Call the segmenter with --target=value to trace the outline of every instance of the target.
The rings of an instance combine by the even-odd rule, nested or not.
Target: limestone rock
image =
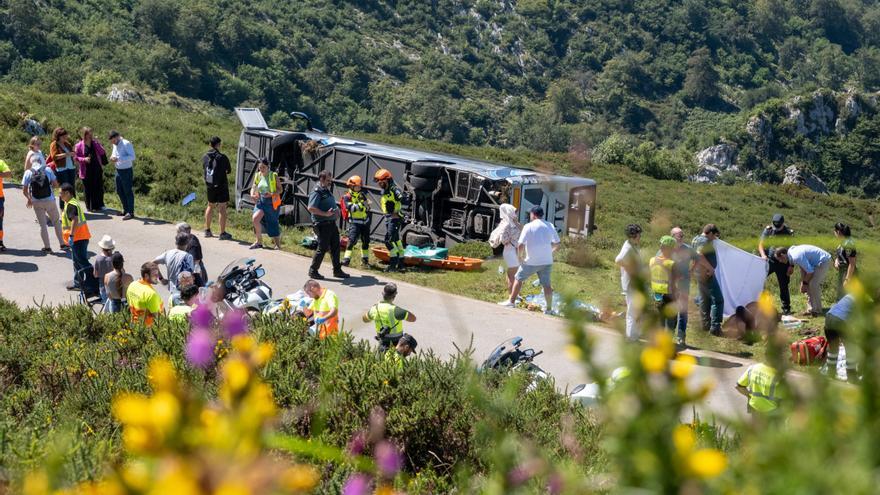
[[[113,102],[135,102],[139,103],[144,102],[144,97],[138,92],[130,88],[126,87],[113,86],[108,92],[106,96],[106,99]]]
[[[738,152],[734,145],[723,143],[706,148],[698,153],[694,156],[698,166],[697,172],[689,178],[691,181],[704,183],[716,183],[723,172],[740,172],[735,160]]]
[[[821,179],[811,172],[799,168],[795,165],[791,165],[785,169],[785,175],[782,183],[799,185],[821,194],[829,194],[827,186]]]

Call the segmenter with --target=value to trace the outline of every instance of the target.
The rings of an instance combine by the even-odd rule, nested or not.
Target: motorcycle
[[[260,279],[265,275],[265,269],[260,265],[256,265],[255,258],[240,258],[227,265],[218,277],[218,281],[222,282],[224,290],[224,300],[231,308],[240,309],[249,313],[268,313],[281,302],[272,299],[272,288]]]
[[[497,346],[479,368],[483,372],[490,370],[506,370],[510,372],[521,370],[529,374],[531,379],[527,387],[528,391],[534,390],[540,382],[549,379],[550,375],[534,362],[535,358],[544,352],[528,348],[522,348],[523,338],[518,336],[507,340]],[[569,399],[574,403],[589,407],[598,403],[599,397],[599,388],[596,383],[576,385],[569,393]],[[616,375],[619,370],[614,370]]]

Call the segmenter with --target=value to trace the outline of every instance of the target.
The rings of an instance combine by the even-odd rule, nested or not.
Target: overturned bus
[[[411,200],[405,203],[402,211],[404,219],[401,237],[404,244],[449,246],[471,240],[486,240],[500,220],[498,205],[509,203],[517,207],[520,221],[527,222],[530,208],[542,205],[547,220],[563,235],[586,236],[594,229],[596,182],[591,179],[544,174],[535,171],[461,157],[398,147],[332,135],[312,128],[307,116],[299,113],[292,114],[306,120],[306,132],[269,129],[259,109],[237,107],[236,112],[244,128],[239,139],[237,157],[235,203],[237,209],[251,208],[254,202],[249,193],[256,173],[256,162],[261,156],[269,159],[272,170],[277,172],[283,185],[281,215],[296,225],[311,223],[307,207],[309,194],[317,184],[317,175],[324,170],[331,171],[335,196],[339,198],[347,188],[346,181],[352,175],[360,175],[373,213],[371,235],[374,240],[382,240],[385,232],[384,222],[378,221],[382,211],[379,205],[380,190],[371,179],[376,171],[383,168],[391,171],[396,182]]]

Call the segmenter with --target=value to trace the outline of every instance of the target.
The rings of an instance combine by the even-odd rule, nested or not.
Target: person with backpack
[[[226,231],[227,215],[227,206],[230,198],[229,191],[228,176],[231,172],[231,164],[227,156],[220,151],[222,141],[217,135],[209,140],[210,149],[203,157],[204,180],[207,188],[207,205],[204,216],[205,220],[205,238],[213,237],[211,226],[214,209],[216,209],[220,228],[219,240],[231,240],[232,236]]]
[[[41,139],[36,136],[30,139],[24,165],[25,170],[22,180],[22,192],[27,201],[27,208],[33,209],[41,231],[41,236],[44,246],[41,251],[48,253],[53,252],[49,242],[48,221],[53,227],[61,249],[65,250],[69,248],[63,238],[59,210],[55,202],[55,195],[52,187],[58,187],[57,177],[47,166],[45,158],[41,150]]]
[[[342,214],[344,219],[348,221],[348,244],[341,263],[344,267],[350,265],[353,248],[360,240],[361,246],[362,266],[369,266],[369,247],[371,224],[371,215],[369,202],[365,194],[362,190],[362,180],[360,176],[354,175],[347,180],[348,190],[342,198]]]

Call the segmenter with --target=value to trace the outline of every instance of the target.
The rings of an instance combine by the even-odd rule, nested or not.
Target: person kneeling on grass
[[[524,281],[536,273],[543,288],[545,299],[544,314],[552,314],[553,300],[553,290],[551,284],[551,275],[553,260],[553,253],[560,247],[560,239],[553,225],[543,220],[544,214],[543,208],[535,205],[530,212],[531,221],[524,226],[518,240],[518,248],[521,254],[525,253],[524,259],[514,276],[515,280],[508,300],[498,302],[500,306],[514,307]]]
[[[315,280],[308,280],[303,287],[304,292],[313,299],[312,303],[304,309],[304,313],[307,317],[312,316],[314,317],[315,332],[319,339],[323,339],[329,336],[338,334],[339,328],[339,301],[337,295],[331,290],[324,288]]]
[[[768,413],[774,411],[778,408],[780,397],[778,388],[779,378],[777,371],[771,366],[761,363],[757,363],[748,367],[744,373],[737,382],[736,390],[749,399],[747,409],[749,413],[756,411],[760,413]]]
[[[400,369],[402,369],[406,358],[415,353],[418,344],[416,340],[412,335],[404,333],[402,334],[395,347],[386,351],[384,355],[384,360],[394,364]]]

